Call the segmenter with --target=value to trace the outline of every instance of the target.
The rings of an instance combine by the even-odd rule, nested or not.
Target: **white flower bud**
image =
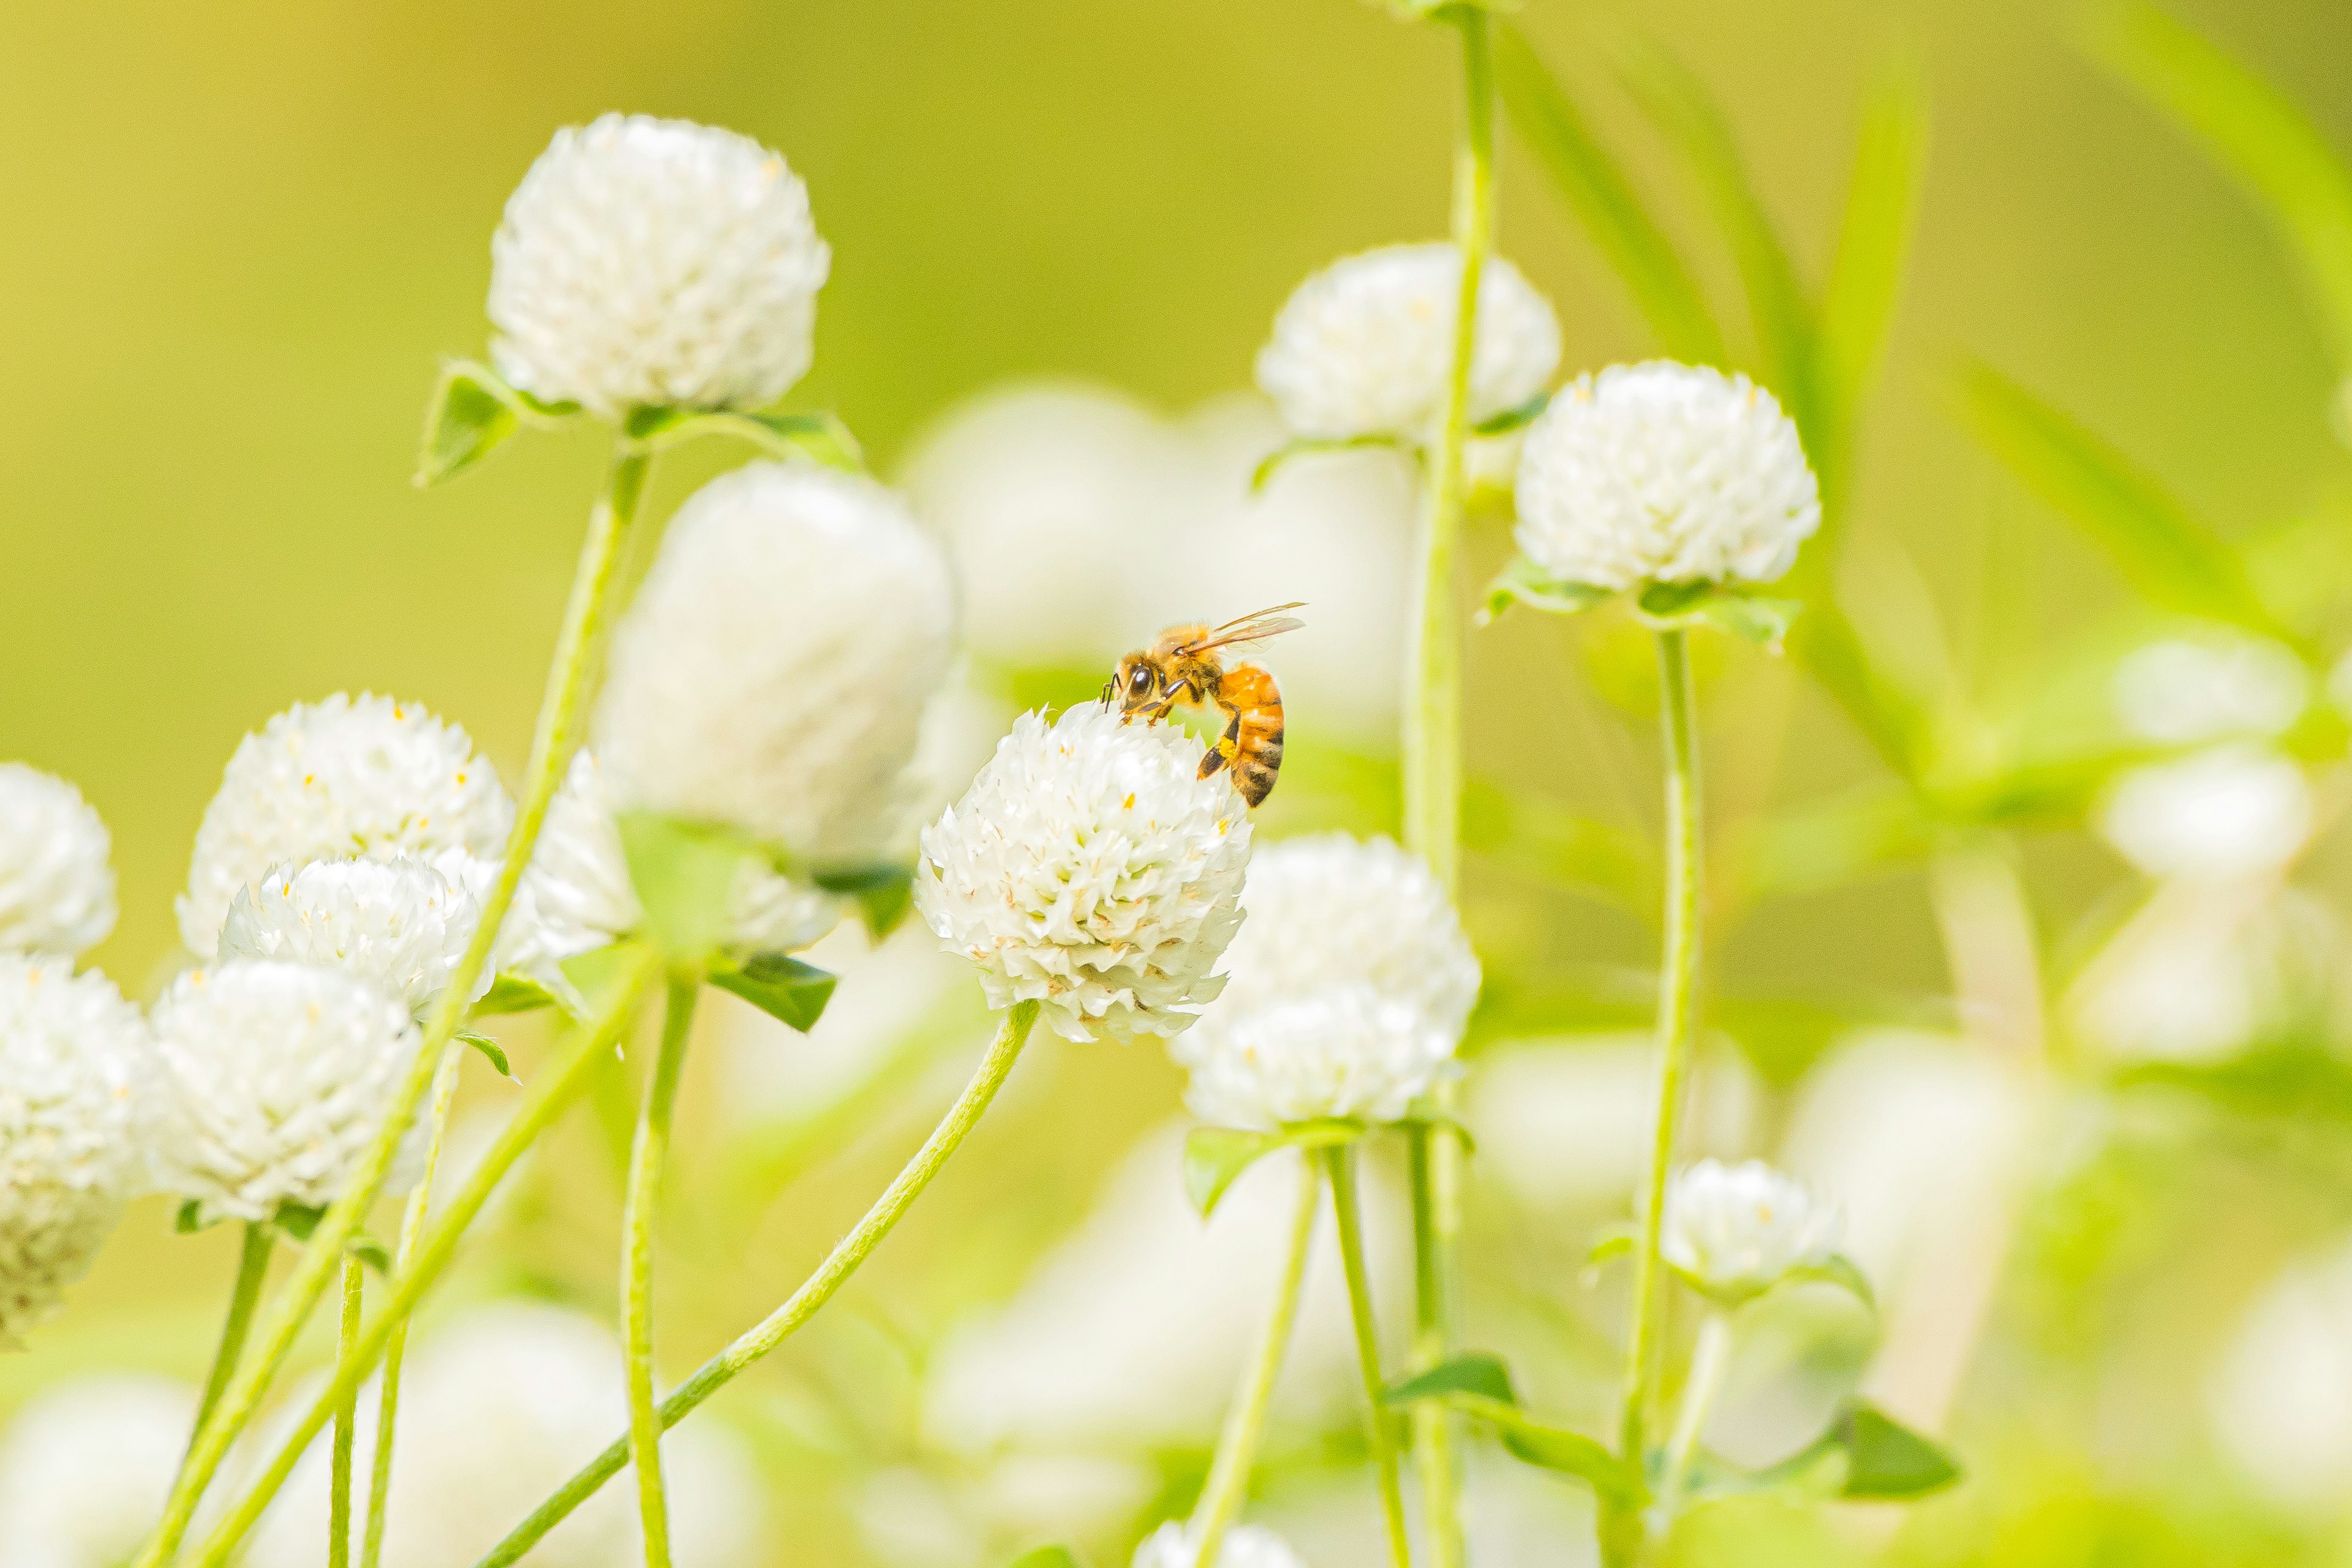
[[[276,959],[341,969],[400,1001],[420,1018],[447,986],[478,923],[479,909],[472,893],[425,861],[401,857],[388,861],[339,860],[275,868],[256,886],[240,889],[224,924],[218,950],[221,960]],[[488,989],[494,976],[486,966],[476,986],[475,998]]]
[[[1192,1074],[1187,1103],[1197,1116],[1214,1124],[1264,1130],[1329,1116],[1395,1121],[1445,1071],[1462,1037],[1480,983],[1480,968],[1451,903],[1423,861],[1383,837],[1364,841],[1334,833],[1270,845],[1255,857],[1242,900],[1246,921],[1226,956],[1227,988],[1193,1030],[1171,1044],[1171,1054]]]
[[[732,826],[815,867],[853,866],[878,859],[902,823],[924,706],[946,679],[953,649],[953,595],[943,554],[892,491],[871,480],[814,467],[749,464],[703,487],[678,510],[635,601],[615,634],[611,672],[597,716],[598,751],[619,805]]]
[[[201,960],[214,956],[224,919],[239,890],[253,885],[273,867],[346,858],[383,860],[404,855],[426,859],[454,848],[489,862],[502,856],[514,809],[494,770],[460,727],[442,721],[418,704],[339,693],[320,702],[294,706],[241,741],[198,830],[186,892],[176,904],[182,940]]]
[[[1284,305],[1256,363],[1256,380],[1298,436],[1333,439],[1385,435],[1420,442],[1433,438],[1446,408],[1461,275],[1458,249],[1450,243],[1389,246],[1346,258],[1306,280]],[[1481,271],[1468,416],[1474,424],[1528,402],[1548,385],[1561,355],[1559,326],[1551,307],[1507,260],[1490,256]]]
[[[19,1409],[0,1443],[0,1563],[14,1568],[111,1568],[132,1560],[165,1501],[189,1442],[197,1404],[195,1390],[173,1380],[141,1374],[112,1373],[82,1376],[46,1390]]]
[[[1229,1528],[1222,1538],[1213,1568],[1306,1568],[1301,1559],[1281,1536],[1264,1527],[1239,1523]],[[1139,1544],[1132,1559],[1132,1568],[1194,1568],[1199,1542],[1181,1521],[1168,1521]]]
[[[1527,433],[1518,472],[1517,540],[1522,552],[1554,577],[1617,591],[1652,583],[1771,581],[1786,573],[1821,520],[1819,495],[1795,426],[1768,391],[1713,369],[1657,362],[1607,369],[1562,389]]]
[[[101,974],[74,973],[70,958],[0,954],[0,1347],[20,1347],[25,1331],[54,1309],[65,1287],[82,1276],[141,1182],[140,1143],[153,1054],[141,1014]]]
[[[1212,971],[1241,921],[1238,900],[1249,859],[1251,824],[1226,771],[1200,779],[1201,742],[1175,726],[1121,722],[1118,715],[1089,702],[1048,723],[1041,712],[1024,713],[961,800],[922,834],[914,889],[915,905],[947,948],[973,961],[992,1007],[1040,1000],[1046,1026],[1072,1040],[1179,1035],[1224,984]]]
[[[421,1044],[407,1008],[375,987],[338,970],[276,961],[244,961],[189,972],[178,979],[152,1012],[163,1095],[160,1130],[152,1155],[159,1187],[198,1202],[205,1218],[269,1219],[283,1203],[322,1207],[341,1194],[357,1161],[383,1124],[393,1090]]]
[[[2099,831],[2124,858],[2147,876],[2219,879],[2268,872],[2291,863],[2310,840],[2316,822],[2309,783],[2292,759],[2253,745],[2230,744],[2129,771],[2117,781],[2098,816]]]
[[[1660,1251],[1666,1262],[1709,1290],[1736,1296],[1754,1294],[1778,1282],[1794,1269],[1823,1264],[1835,1253],[1843,1232],[1843,1216],[1838,1208],[1759,1160],[1729,1166],[1710,1158],[1683,1171],[1668,1185],[1663,1219]]]
[[[21,763],[0,763],[0,951],[28,951],[79,955],[102,941],[112,930],[117,913],[115,877],[110,863],[110,838],[102,821],[71,784]]]
[[[805,186],[780,155],[739,134],[682,121],[614,114],[558,132],[509,199],[494,241],[488,314],[498,332],[492,356],[513,385],[550,402],[572,402],[609,419],[643,406],[755,409],[774,402],[804,375],[812,361],[816,297],[828,274],[831,253],[814,228]]]

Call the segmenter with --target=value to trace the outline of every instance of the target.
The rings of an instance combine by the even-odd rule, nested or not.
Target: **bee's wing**
[[[1262,641],[1276,636],[1304,627],[1304,620],[1276,612],[1304,607],[1304,602],[1278,605],[1260,611],[1212,629],[1197,641],[1187,645],[1182,652],[1195,654],[1216,648]]]

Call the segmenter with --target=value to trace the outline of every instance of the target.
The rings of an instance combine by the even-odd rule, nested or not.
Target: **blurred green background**
[[[840,412],[887,474],[957,401],[1011,378],[1065,374],[1106,382],[1172,414],[1238,387],[1284,295],[1344,251],[1444,232],[1458,89],[1448,39],[1347,0],[752,6],[19,6],[0,67],[0,751],[72,778],[112,826],[124,913],[96,960],[138,994],[174,959],[171,907],[197,819],[238,736],[289,703],[362,687],[417,699],[466,725],[510,777],[519,766],[599,452],[588,434],[520,441],[477,477],[429,493],[407,481],[436,354],[479,352],[489,239],[504,197],[554,129],[617,107],[728,125],[780,148],[804,176],[835,259],[803,404]],[[1956,373],[1982,359],[2095,428],[2233,541],[2289,538],[2283,571],[2341,591],[2348,459],[2329,425],[2339,367],[2300,270],[2241,190],[2079,49],[2070,11],[2028,0],[1932,4],[1532,0],[1516,19],[1685,247],[1743,366],[1761,363],[1724,246],[1612,68],[1632,37],[1661,43],[1714,90],[1805,279],[1823,278],[1870,84],[1907,61],[1933,105],[1915,246],[1854,467],[1841,589],[1874,653],[1958,720],[2073,693],[2154,622],[2094,545],[1969,437]],[[2325,1072],[2152,1105],[2072,1068],[2038,1100],[2063,1163],[2020,1161],[2025,1214],[1948,1426],[1972,1478],[1914,1524],[1798,1507],[1702,1513],[1681,1545],[1691,1562],[2090,1564],[2341,1562],[2336,1505],[2285,1507],[2203,1432],[2205,1368],[2263,1281],[2352,1220],[2347,1115]],[[964,1537],[907,1545],[846,1503],[892,1477],[960,1474],[916,1429],[924,1357],[964,1310],[1010,1296],[1138,1137],[1175,1112],[1178,1076],[1156,1057],[1055,1048],[843,1306],[844,1321],[729,1399],[772,1470],[772,1559],[950,1568]],[[1516,617],[1471,644],[1471,765],[1509,802],[1465,894],[1491,974],[1485,1045],[1635,1024],[1647,927],[1588,887],[1513,863],[1542,828],[1645,833],[1654,789],[1642,649],[1617,631]],[[1951,1029],[1950,940],[1915,856],[1756,907],[1723,894],[1716,989],[1815,1011],[1741,1040],[1764,1083],[1727,1152],[1771,1152],[1823,1043],[1871,1016],[1817,998],[1883,997],[1878,1018]],[[675,1376],[780,1297],[912,1142],[925,1100],[862,1140],[815,1116],[746,1152],[718,1133],[686,1156],[708,1201],[684,1226],[665,1355]],[[233,1252],[225,1238],[176,1239],[152,1204],[137,1209],[65,1319],[0,1372],[0,1404],[98,1364],[198,1370]],[[1708,717],[1721,839],[1886,779],[1867,744],[1797,669],[1739,648],[1709,652]],[[614,1189],[593,1115],[533,1174],[510,1248],[479,1263],[458,1294],[526,1290],[606,1314]],[[1504,135],[1502,247],[1558,304],[1571,372],[1654,352],[1641,315],[1517,138]],[[1539,1341],[1554,1311],[1559,1400],[1592,1400],[1595,1307],[1575,1268],[1601,1197],[1554,1206],[1482,1197],[1495,1300],[1558,1299],[1486,1319],[1492,1337]],[[2182,0],[2174,12],[2255,68],[2352,150],[2352,11],[2335,0]],[[2074,804],[1983,852],[2022,871],[2050,982],[2116,928],[2138,891]],[[1328,750],[1294,708],[1297,782],[1268,825],[1387,827],[1381,758]],[[1198,1451],[1160,1445],[1153,1491],[1087,1528],[1107,1558],[1197,1482]],[[1584,1562],[1574,1510],[1498,1547],[1496,1562]],[[1346,1410],[1286,1452],[1305,1478],[1347,1469]],[[2324,900],[2346,892],[2345,846],[2322,837],[2298,875]],[[657,512],[732,456],[696,449],[656,476]],[[2305,746],[2326,821],[2343,798],[2339,735]],[[961,1042],[978,1013],[950,996],[915,1037]],[[997,1554],[1033,1529],[990,1517],[971,1539]],[[1790,1359],[1853,1371],[1853,1334]],[[929,1082],[916,1052],[867,1103]],[[812,1386],[851,1411],[809,1436]],[[1507,551],[1491,513],[1473,548],[1483,571]],[[2317,650],[2341,647],[2325,606],[2305,617]]]

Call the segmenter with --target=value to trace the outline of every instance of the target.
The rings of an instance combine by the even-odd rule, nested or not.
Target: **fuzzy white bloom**
[[[1667,1188],[1660,1251],[1668,1264],[1713,1290],[1746,1294],[1767,1289],[1798,1268],[1822,1264],[1835,1252],[1843,1229],[1841,1211],[1760,1160],[1728,1165],[1710,1158],[1679,1173]]]
[[[338,970],[278,961],[243,961],[189,972],[178,979],[152,1012],[164,1099],[152,1157],[158,1186],[198,1202],[206,1218],[268,1219],[283,1203],[321,1207],[341,1193],[355,1163],[383,1121],[391,1092],[420,1043],[406,1006],[362,980]]]
[[[1527,433],[1518,476],[1517,542],[1524,554],[1555,577],[1617,591],[1649,583],[1771,581],[1787,572],[1821,520],[1818,489],[1794,425],[1768,391],[1713,369],[1654,362],[1588,374],[1561,391]]]
[[[1229,1528],[1222,1539],[1213,1568],[1306,1568],[1302,1560],[1281,1536],[1264,1527],[1239,1523]],[[1139,1544],[1132,1559],[1132,1568],[1194,1568],[1200,1543],[1182,1522],[1170,1520]]]
[[[446,991],[478,922],[479,910],[471,892],[425,861],[404,857],[386,861],[339,860],[275,868],[256,886],[240,889],[224,925],[218,945],[221,961],[274,959],[341,969],[402,1002],[419,1017]],[[487,965],[475,989],[476,997],[487,991],[493,977]]]
[[[26,1330],[53,1310],[66,1286],[81,1277],[144,1176],[139,1151],[153,1058],[145,1023],[110,982],[94,972],[77,975],[68,956],[0,955],[0,1348],[18,1347]]]
[[[71,784],[22,763],[0,763],[0,951],[28,951],[79,955],[102,941],[112,929],[117,916],[116,882],[110,860],[110,839],[103,822]]]
[[[500,858],[513,818],[513,805],[489,763],[476,753],[467,732],[414,703],[339,693],[320,702],[294,706],[241,741],[198,829],[186,892],[176,903],[182,940],[201,960],[214,956],[223,921],[236,895],[277,866],[344,858],[387,859],[403,855],[425,858],[457,848],[485,861]]]
[[[165,1500],[187,1446],[197,1402],[194,1389],[170,1379],[134,1374],[88,1375],[45,1391],[20,1408],[0,1442],[0,1563],[10,1568],[117,1568],[133,1558]]]
[[[871,480],[810,465],[751,463],[704,486],[677,512],[633,606],[616,632],[610,675],[598,714],[599,752],[619,804],[732,826],[818,867],[875,860],[903,821],[924,705],[945,680],[952,656],[954,598],[944,555],[894,492]]]
[[[2176,760],[2135,769],[2119,780],[2105,803],[2097,823],[2105,838],[2135,867],[2150,877],[2218,879],[2275,870],[2299,856],[2315,828],[2310,784],[2294,761],[2274,752],[2251,745],[2224,745]]]
[[[1268,846],[1255,857],[1242,902],[1247,920],[1227,952],[1225,991],[1193,1030],[1171,1043],[1171,1054],[1192,1074],[1187,1103],[1202,1121],[1264,1131],[1319,1117],[1400,1118],[1447,1068],[1459,1044],[1481,980],[1478,963],[1450,901],[1421,859],[1382,837],[1363,841],[1332,833]]]
[[[2352,1239],[2339,1238],[2331,1247],[2291,1262],[2253,1298],[2209,1374],[2205,1404],[2224,1450],[2259,1491],[2278,1503],[2315,1517],[2338,1516],[2352,1477]]]
[[[992,1006],[1040,1000],[1046,1026],[1072,1040],[1179,1035],[1224,984],[1211,973],[1241,920],[1238,900],[1251,852],[1248,811],[1225,771],[1200,779],[1201,743],[1177,726],[1121,722],[1118,715],[1088,702],[1049,724],[1038,711],[1022,714],[963,798],[922,834],[914,889],[916,907],[946,946],[974,962]]]
[[[488,313],[498,333],[491,352],[501,373],[517,386],[550,402],[572,402],[609,419],[643,406],[756,409],[773,402],[803,376],[812,362],[816,298],[829,273],[830,251],[814,227],[805,186],[779,154],[733,132],[683,121],[609,114],[586,126],[561,130],[509,199],[494,240]]]
[[[2276,736],[2293,725],[2306,706],[2310,682],[2303,664],[2291,650],[2266,639],[2234,636],[2226,640],[2176,637],[2147,644],[2126,656],[2118,666],[2115,680],[2116,705],[2126,727],[2137,737],[2166,744],[2195,743],[2239,736]]]
[[[1283,306],[1255,366],[1256,380],[1297,435],[1326,439],[1389,435],[1419,441],[1432,438],[1444,415],[1462,273],[1457,247],[1444,242],[1380,247],[1344,258],[1306,280]],[[1507,260],[1491,257],[1481,272],[1469,414],[1474,424],[1527,403],[1548,385],[1560,357],[1559,328],[1551,307]]]

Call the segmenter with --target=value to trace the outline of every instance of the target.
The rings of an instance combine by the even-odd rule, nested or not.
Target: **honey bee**
[[[1218,709],[1226,716],[1226,727],[1200,763],[1199,777],[1210,778],[1221,768],[1231,767],[1235,786],[1251,808],[1262,804],[1276,784],[1284,746],[1284,713],[1278,685],[1270,671],[1251,662],[1225,665],[1217,653],[1302,627],[1305,622],[1279,612],[1304,607],[1303,602],[1273,606],[1217,626],[1188,625],[1168,628],[1150,647],[1125,655],[1101,697],[1107,708],[1116,697],[1123,717],[1155,722],[1176,706]]]

